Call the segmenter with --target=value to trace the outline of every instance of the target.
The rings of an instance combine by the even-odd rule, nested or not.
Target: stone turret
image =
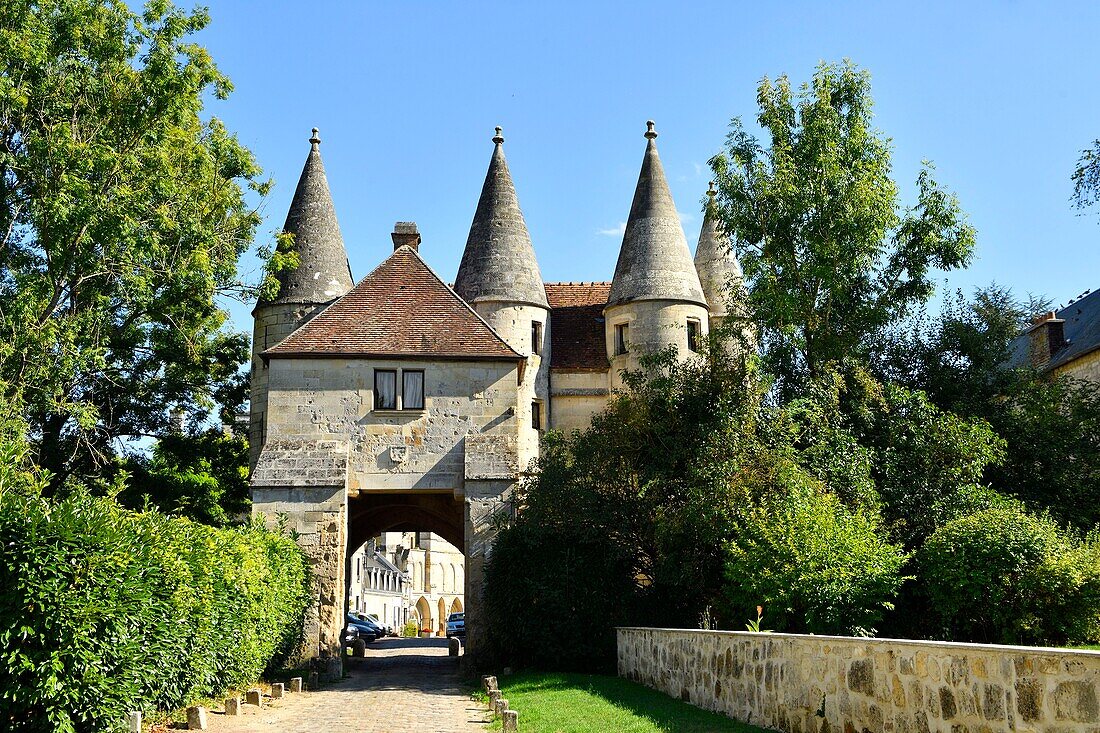
[[[742,268],[731,246],[728,236],[719,226],[715,199],[717,193],[712,182],[707,191],[708,198],[694,260],[704,294],[709,308],[712,328],[716,328],[727,316],[741,314],[743,310],[744,289]]]
[[[267,368],[260,356],[262,352],[280,342],[330,303],[350,290],[354,283],[319,149],[318,129],[314,128],[310,140],[311,147],[291,203],[283,231],[294,235],[294,244],[300,260],[297,268],[278,274],[279,292],[271,299],[261,298],[253,311],[254,323],[250,404],[250,468],[254,467],[266,436]]]
[[[502,129],[497,127],[493,138],[494,148],[453,289],[516,351],[528,357],[528,363],[524,373],[517,419],[520,427],[520,444],[528,458],[537,456],[538,432],[548,425],[548,394],[550,358],[549,307],[536,257],[503,150]]]
[[[674,346],[681,355],[689,354],[709,328],[707,302],[663,170],[655,142],[657,135],[652,121],[647,121],[647,145],[618,260],[607,306],[604,310],[607,348],[611,362],[612,384],[617,387],[620,370],[638,367],[638,357]]]

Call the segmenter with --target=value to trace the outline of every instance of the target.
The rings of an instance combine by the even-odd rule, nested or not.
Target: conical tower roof
[[[318,129],[314,128],[310,140],[311,148],[295,191],[283,230],[295,234],[295,246],[300,258],[299,267],[279,273],[280,289],[275,298],[269,301],[262,300],[259,304],[290,303],[320,304],[329,302],[347,293],[354,283],[319,149]]]
[[[656,134],[653,121],[648,121],[645,136],[648,142],[617,263],[608,304],[610,306],[636,300],[678,300],[707,306],[701,286],[662,167],[655,142]]]
[[[708,199],[694,259],[701,285],[712,315],[719,316],[726,316],[732,287],[739,287],[743,280],[742,269],[726,235],[719,227],[715,201],[716,192],[712,183],[707,192]]]
[[[481,301],[500,301],[530,304],[548,308],[544,287],[534,251],[503,151],[501,130],[498,126],[493,141],[495,145],[453,289],[467,302],[472,304]]]

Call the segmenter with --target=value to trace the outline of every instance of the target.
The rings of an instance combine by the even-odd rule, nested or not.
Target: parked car
[[[362,614],[369,620],[384,631],[384,635],[389,636],[394,634],[394,630],[392,626],[385,625],[376,614]]]
[[[453,637],[464,638],[465,634],[464,612],[459,612],[450,614],[447,619],[446,626],[446,636],[449,638]]]
[[[353,638],[360,638],[369,643],[375,641],[380,635],[376,626],[367,622],[361,621],[355,613],[347,613],[347,637],[349,640]],[[355,636],[350,635],[353,630],[355,632]]]
[[[375,631],[377,638],[381,638],[387,635],[387,632],[384,626],[377,621],[377,617],[367,614],[354,614],[360,623],[366,624],[372,627]]]

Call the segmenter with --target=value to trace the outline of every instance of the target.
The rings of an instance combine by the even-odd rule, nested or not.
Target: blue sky
[[[228,101],[209,105],[256,155],[277,186],[263,205],[265,241],[281,225],[306,154],[310,127],[320,127],[323,154],[353,272],[358,280],[393,250],[388,234],[396,220],[415,220],[423,234],[422,254],[444,279],[453,280],[491,152],[492,127],[503,125],[507,156],[545,280],[610,280],[644,148],[645,119],[656,120],[662,159],[691,245],[700,227],[699,203],[708,181],[706,160],[721,148],[731,117],[755,117],[755,91],[761,76],[787,73],[795,82],[807,81],[818,61],[849,58],[871,71],[877,125],[894,140],[894,172],[908,200],[923,158],[935,162],[939,182],[956,193],[978,232],[977,260],[968,271],[947,276],[950,287],[972,288],[995,280],[1020,292],[1046,293],[1061,303],[1100,283],[1100,211],[1081,217],[1072,206],[1070,177],[1080,150],[1100,135],[1100,60],[1094,32],[1100,25],[1100,3],[958,2],[711,3],[587,2],[403,3],[210,0],[211,26],[194,40],[205,45],[237,88]],[[237,327],[250,329],[247,305],[232,309]]]

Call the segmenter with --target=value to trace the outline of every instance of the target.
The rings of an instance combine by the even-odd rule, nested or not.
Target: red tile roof
[[[351,290],[281,342],[263,353],[267,357],[322,356],[365,356],[523,360],[517,353],[451,289],[435,274],[412,248],[403,245]]]
[[[551,368],[573,370],[608,370],[603,314],[603,309],[607,302],[611,286],[611,282],[590,282],[570,283],[546,283],[545,288],[548,301],[551,308]]]

